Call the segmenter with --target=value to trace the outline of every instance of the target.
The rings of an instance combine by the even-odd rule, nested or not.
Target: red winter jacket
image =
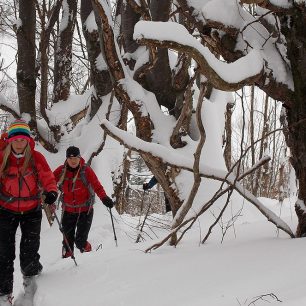
[[[61,186],[59,187],[62,193],[62,199],[63,207],[64,211],[75,213],[83,212],[89,210],[94,203],[90,203],[91,194],[88,185],[93,189],[93,192],[97,194],[102,201],[106,197],[106,193],[103,187],[99,181],[93,170],[86,164],[83,158],[81,158],[79,170],[75,171],[70,171],[67,169],[64,180]],[[61,165],[53,172],[57,182],[59,182],[64,170],[65,165]],[[81,176],[81,171],[83,171],[87,185],[83,183]],[[73,180],[75,175],[77,175],[74,186],[73,185]]]
[[[32,149],[32,162],[30,159],[28,167],[23,175],[20,174],[24,161],[24,157],[18,158],[12,153],[10,155],[8,161],[8,167],[5,171],[4,176],[0,180],[0,206],[5,209],[10,210],[14,212],[21,213],[32,210],[41,205],[41,194],[42,190],[47,191],[57,191],[56,181],[52,172],[46,160],[42,154]],[[2,163],[3,157],[3,151],[0,154],[0,164]]]

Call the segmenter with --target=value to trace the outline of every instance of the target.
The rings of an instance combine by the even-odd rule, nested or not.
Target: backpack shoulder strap
[[[38,188],[41,189],[42,187],[39,179],[38,170],[36,164],[36,162],[34,154],[33,153],[30,159],[30,163],[32,167],[33,173],[37,182]]]
[[[60,177],[59,175],[60,181],[58,183],[58,188],[62,193],[62,186],[64,182],[64,178],[63,177],[65,170],[65,165],[64,165],[61,170]]]
[[[95,193],[91,185],[86,176],[86,169],[90,166],[86,163],[84,163],[81,168],[80,171],[80,177],[83,184],[88,188],[90,195],[90,201],[91,205],[93,205],[95,196]]]

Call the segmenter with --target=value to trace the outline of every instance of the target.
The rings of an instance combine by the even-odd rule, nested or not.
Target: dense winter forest
[[[81,148],[90,164],[107,148],[106,143],[112,139],[117,161],[110,168],[114,189],[113,197],[116,201],[116,208],[119,213],[144,214],[143,199],[149,196],[153,211],[164,214],[164,195],[170,203],[173,219],[169,233],[160,244],[168,241],[176,245],[199,216],[206,213],[220,197],[225,196],[224,206],[216,218],[217,223],[226,209],[234,190],[255,206],[274,225],[292,237],[306,235],[306,127],[305,123],[306,69],[306,46],[304,36],[306,8],[303,0],[122,0],[49,0],[10,0],[0,4],[0,77],[1,127],[3,131],[11,118],[21,116],[29,122],[38,143],[54,156],[63,151],[72,140],[85,144]],[[296,234],[282,220],[263,205],[259,197],[266,197],[282,201],[297,191],[298,195],[295,207],[299,222]],[[222,183],[209,200],[201,201],[206,186],[204,178]],[[142,186],[154,174],[159,184],[144,195]]]

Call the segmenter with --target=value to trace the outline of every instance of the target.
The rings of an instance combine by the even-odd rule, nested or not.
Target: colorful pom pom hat
[[[30,128],[28,124],[22,119],[18,119],[14,121],[13,121],[8,128],[7,132],[8,134],[7,140],[10,142],[18,138],[23,138],[28,140],[28,142],[31,138]]]

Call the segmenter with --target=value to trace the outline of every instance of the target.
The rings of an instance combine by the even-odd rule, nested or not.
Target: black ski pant
[[[93,218],[93,209],[90,209],[88,212],[72,213],[64,211],[62,218],[62,224],[63,232],[66,236],[70,247],[73,252],[74,249],[74,243],[78,249],[82,250],[85,246],[87,241]],[[63,246],[67,252],[67,247],[65,242],[63,239]]]
[[[41,224],[42,216],[42,211],[41,209],[23,214],[16,214],[6,210],[0,210],[0,295],[4,295],[12,293],[13,289],[13,283],[14,261],[16,256],[15,251],[15,239],[18,226],[20,226],[21,233],[20,248],[20,254],[19,252],[21,270],[24,276],[30,276],[37,275],[42,270],[42,266],[39,261],[40,257],[39,253]]]

